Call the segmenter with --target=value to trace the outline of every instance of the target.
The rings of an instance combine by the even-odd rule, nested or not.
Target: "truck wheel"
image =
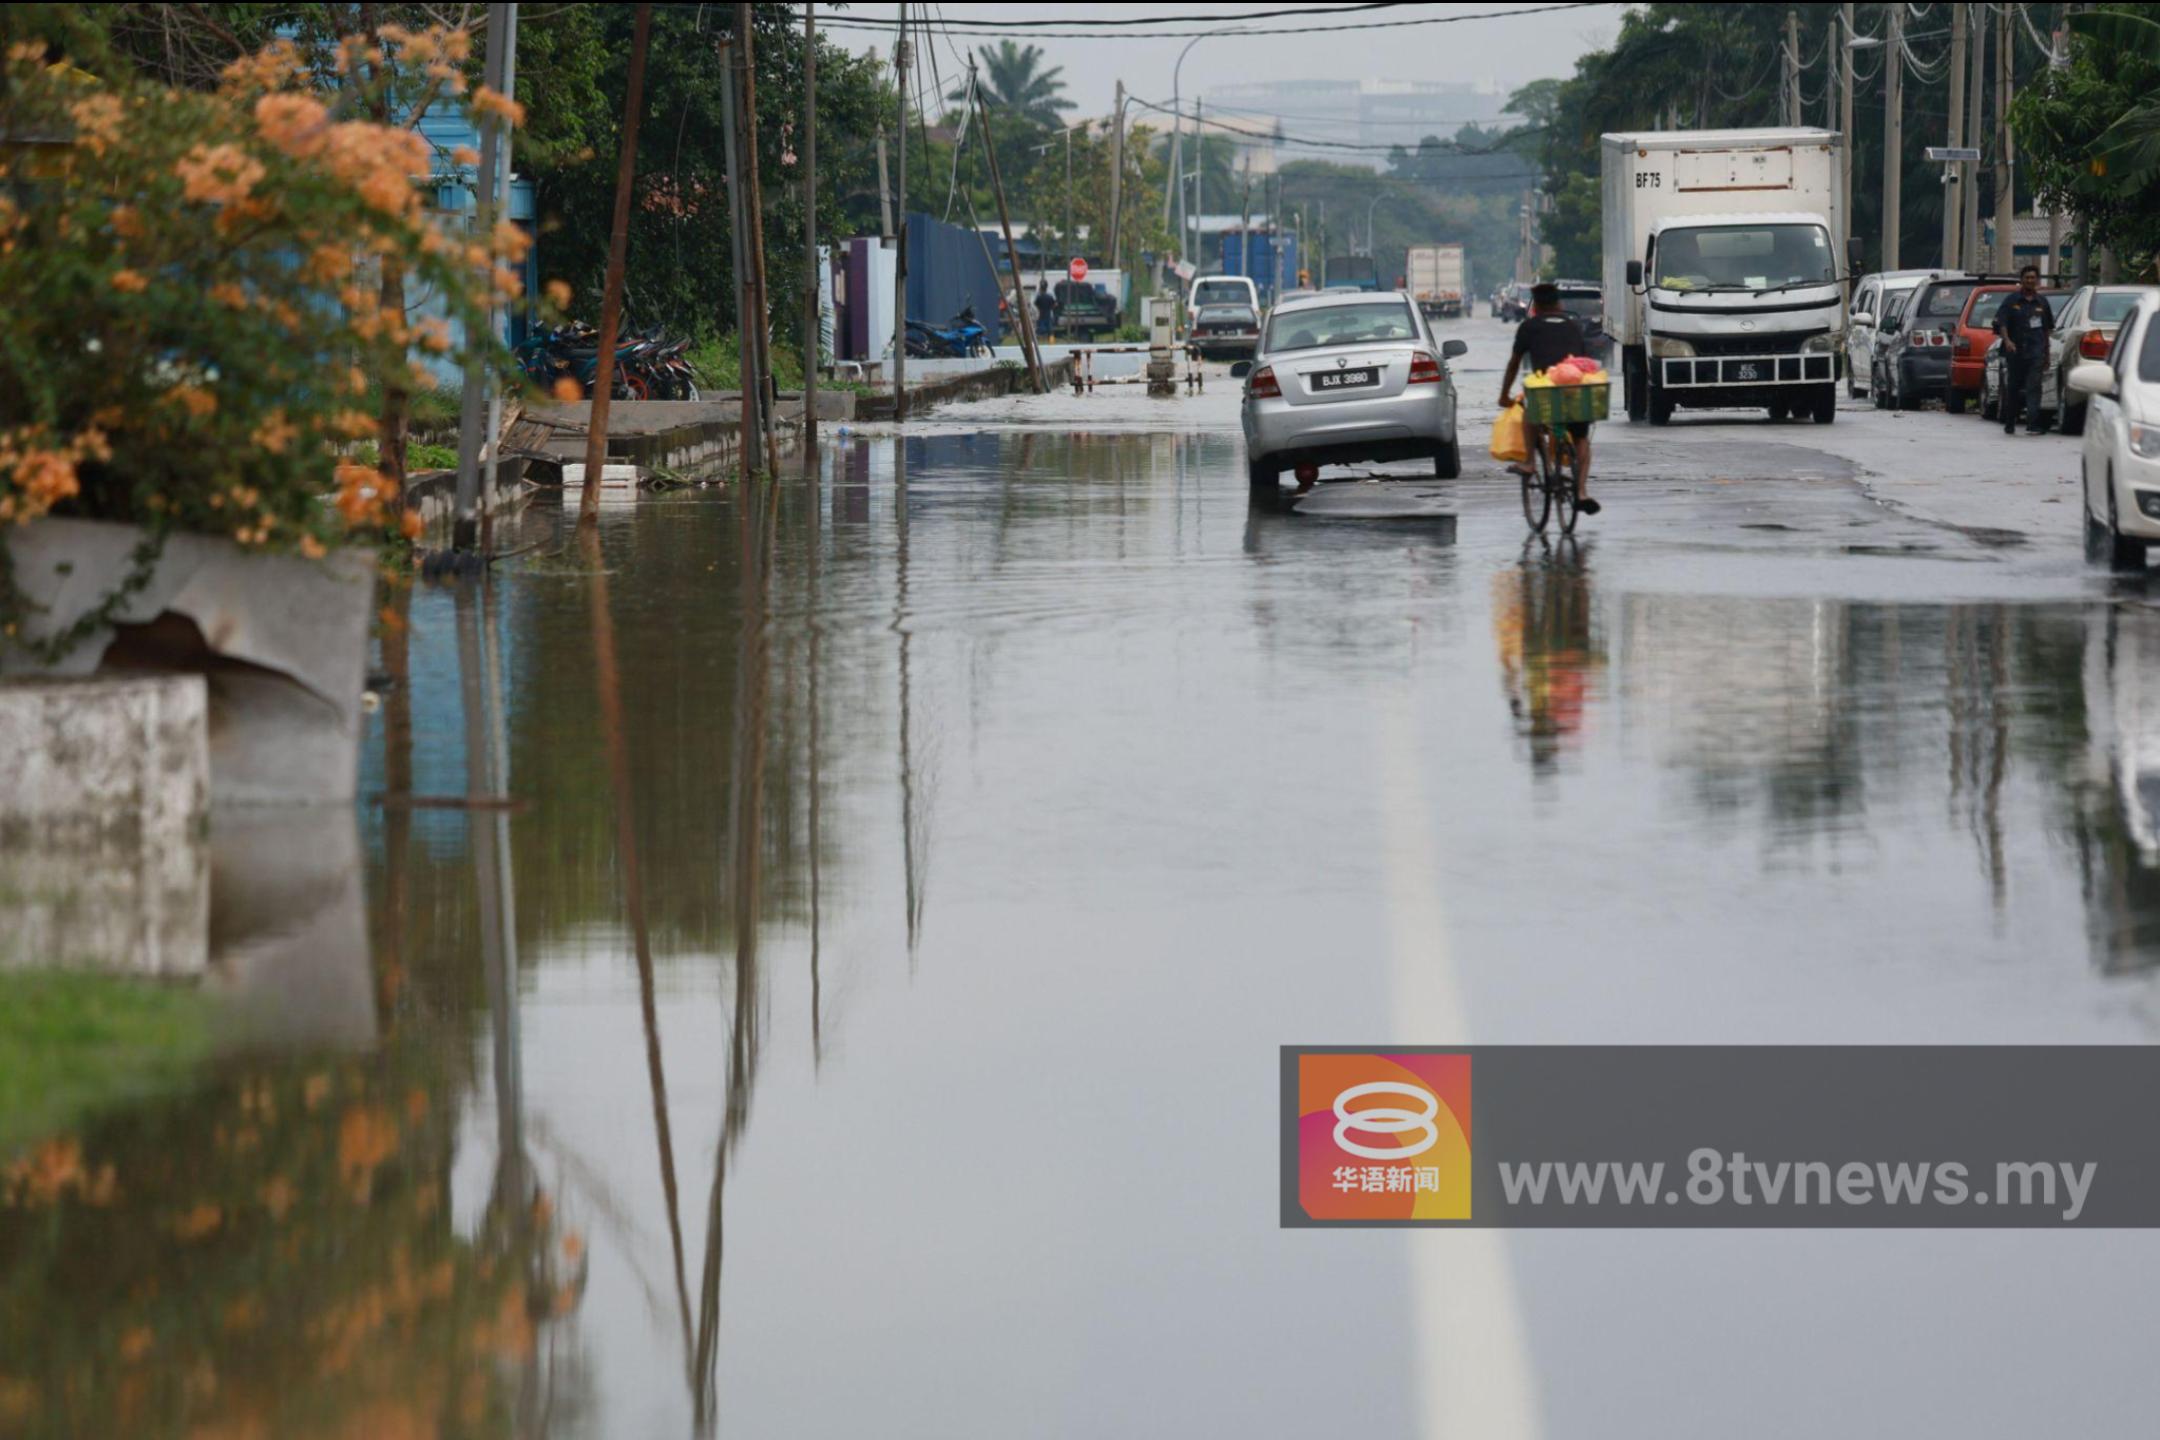
[[[1461,468],[1459,441],[1451,441],[1435,449],[1434,468],[1436,479],[1451,480],[1460,478]]]
[[[1644,359],[1639,351],[1628,349],[1623,354],[1623,385],[1626,413],[1631,423],[1643,423],[1647,414],[1647,377]]]
[[[1812,410],[1812,420],[1818,424],[1830,424],[1835,422],[1837,411],[1837,399],[1836,386],[1834,382],[1821,387],[1815,398]]]
[[[1786,421],[1792,413],[1788,404],[1782,400],[1770,404],[1767,408],[1770,421],[1774,423],[1780,423]]]
[[[1647,399],[1647,413],[1649,423],[1654,426],[1665,426],[1670,422],[1675,408],[1673,400],[1664,393],[1662,387],[1646,384],[1645,389],[1649,392]]]

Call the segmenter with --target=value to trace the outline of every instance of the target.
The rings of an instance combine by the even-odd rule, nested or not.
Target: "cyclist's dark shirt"
[[[1577,323],[1563,312],[1530,316],[1518,326],[1513,345],[1513,357],[1527,357],[1531,371],[1545,371],[1571,356],[1583,354],[1588,347],[1585,338]]]

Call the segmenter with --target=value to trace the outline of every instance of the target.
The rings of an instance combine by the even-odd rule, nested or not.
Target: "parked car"
[[[2065,435],[2081,434],[2086,418],[2086,401],[2066,386],[2068,374],[2082,360],[2106,359],[2120,322],[2152,287],[2129,285],[2087,286],[2075,290],[2067,308],[2062,312],[2052,349],[2053,360],[2048,376],[2043,379],[2043,408],[2053,402],[2060,417],[2060,428]]]
[[[2160,289],[2146,288],[2132,297],[2132,308],[2120,317],[2107,359],[2078,359],[2068,371],[2065,401],[2076,405],[2086,416],[2081,449],[2082,494],[2088,553],[2121,569],[2143,568],[2149,544],[2160,540]]]
[[[1116,329],[1119,323],[1119,311],[1115,302],[1100,284],[1069,279],[1055,282],[1052,290],[1058,305],[1058,331],[1063,336],[1087,338]]]
[[[1945,399],[1949,389],[1951,359],[1958,320],[1973,289],[1981,283],[1980,277],[1944,274],[1920,282],[1894,326],[1878,338],[1871,389],[1876,408],[1910,410],[1931,399]]]
[[[1252,489],[1271,493],[1285,468],[1308,472],[1322,465],[1428,458],[1440,479],[1460,475],[1456,390],[1446,362],[1468,351],[1462,340],[1437,341],[1412,300],[1400,293],[1330,291],[1279,303],[1268,317],[1258,356],[1232,368],[1245,381],[1240,412]]]
[[[2007,359],[1999,336],[1994,336],[1987,345],[1983,363],[1983,375],[1979,408],[1983,418],[1999,419],[2001,415],[2001,397],[2007,382]],[[2071,292],[2057,290],[2041,292],[2048,302],[2059,327],[2071,298]],[[2049,397],[2047,384],[2043,381],[2040,412],[2044,417],[2056,414],[2056,405]]]
[[[1945,393],[1945,407],[1949,414],[1962,414],[1969,400],[1978,402],[1983,385],[1986,355],[1994,338],[1993,323],[1998,309],[2019,287],[2014,283],[1997,282],[1977,285],[1969,294],[1952,333],[1953,341],[1948,388]]]
[[[1598,283],[1586,281],[1561,280],[1557,282],[1562,310],[1575,321],[1584,334],[1588,354],[1595,358],[1604,358],[1609,345],[1609,338],[1606,332],[1603,289]]]
[[[1258,350],[1260,322],[1258,311],[1246,304],[1204,305],[1196,314],[1190,329],[1189,342],[1202,359],[1251,358]]]
[[[1502,288],[1498,318],[1510,323],[1520,322],[1528,316],[1528,287],[1518,281]]]
[[[1922,281],[1948,272],[1933,270],[1897,270],[1866,276],[1856,288],[1849,310],[1846,331],[1848,395],[1857,398],[1870,392],[1878,335],[1892,317],[1892,306],[1900,310],[1912,292]]]

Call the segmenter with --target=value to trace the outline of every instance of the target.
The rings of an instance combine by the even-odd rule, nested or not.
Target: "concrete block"
[[[208,956],[209,866],[204,839],[210,782],[207,688],[202,676],[142,676],[0,684],[0,834],[0,968],[54,965],[169,976],[202,975]]]

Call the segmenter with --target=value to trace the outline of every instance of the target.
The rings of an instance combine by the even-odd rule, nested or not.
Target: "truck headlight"
[[[1840,347],[1838,337],[1825,333],[1808,337],[1801,343],[1801,354],[1835,354]]]
[[[1651,354],[1657,358],[1692,358],[1697,353],[1691,343],[1683,339],[1665,336],[1653,336],[1651,342]]]
[[[2160,426],[2133,423],[2128,426],[2128,442],[2133,453],[2144,459],[2160,459]]]

